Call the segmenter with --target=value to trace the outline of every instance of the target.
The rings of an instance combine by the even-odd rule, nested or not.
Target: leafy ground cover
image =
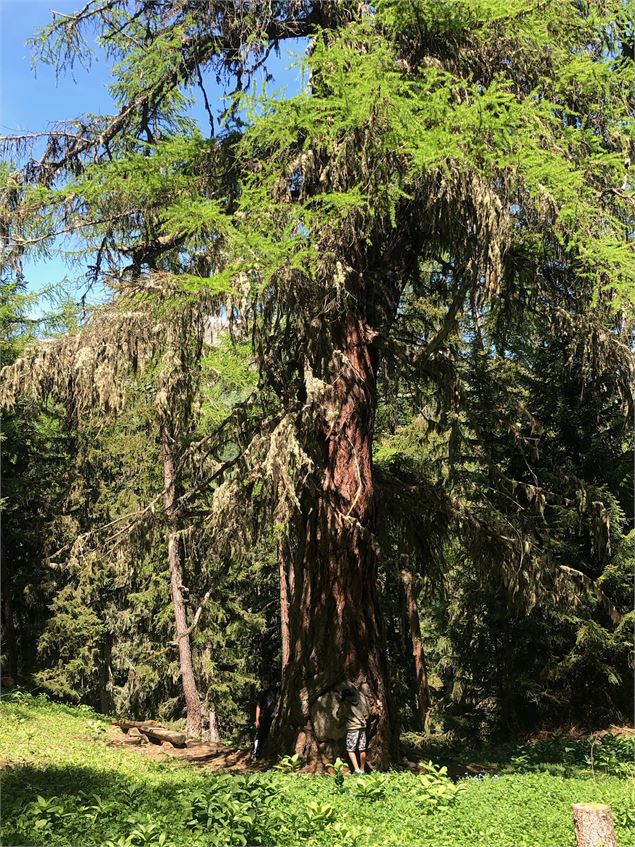
[[[607,801],[614,810],[620,847],[633,846],[633,738],[612,736],[576,742],[550,739],[549,745],[499,748],[498,757],[506,772],[452,782],[443,768],[431,765],[418,774],[406,771],[355,778],[346,776],[343,764],[330,776],[310,776],[295,772],[292,763],[282,770],[246,775],[217,775],[177,759],[158,761],[107,744],[108,720],[86,709],[51,703],[44,698],[20,694],[6,698],[1,707],[0,752],[2,759],[2,843],[20,845],[103,845],[109,847],[266,844],[271,845],[438,845],[442,847],[517,845],[574,845],[570,806],[573,801]]]

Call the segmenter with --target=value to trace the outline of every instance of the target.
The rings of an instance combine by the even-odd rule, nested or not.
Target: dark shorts
[[[259,741],[264,741],[268,738],[273,721],[273,718],[260,718],[260,725],[256,732],[256,736]]]
[[[366,730],[363,729],[348,731],[346,735],[346,751],[365,751],[367,745]]]

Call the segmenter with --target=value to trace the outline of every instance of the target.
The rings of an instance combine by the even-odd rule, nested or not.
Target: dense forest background
[[[2,170],[5,267],[1,283],[3,414],[2,650],[4,679],[117,716],[187,722],[191,731],[244,740],[258,674],[282,678],[290,660],[289,632],[312,632],[291,601],[294,570],[349,547],[368,560],[400,728],[481,739],[510,737],[542,728],[595,727],[632,720],[633,428],[632,304],[627,299],[633,198],[628,178],[627,82],[632,83],[632,23],[612,6],[594,15],[577,3],[525,4],[517,16],[491,3],[461,3],[451,15],[443,3],[322,4],[284,2],[236,21],[234,4],[216,4],[218,44],[209,52],[209,7],[197,2],[163,3],[90,3],[71,25],[57,20],[40,38],[40,55],[62,65],[81,50],[82,15],[100,28],[118,64],[118,117],[55,131],[37,163],[20,140]],[[268,42],[278,46],[287,26],[290,37],[309,36],[310,94],[282,101],[240,89],[217,136],[207,139],[183,117],[182,89],[198,83],[196,69],[207,64],[242,82]],[[34,320],[19,261],[62,231],[79,233],[109,300],[92,311],[67,303],[50,318]],[[320,509],[320,432],[347,453],[343,523],[328,550],[302,542],[303,528]],[[351,362],[360,348],[370,351],[368,418]],[[344,590],[342,595],[364,632],[369,610]],[[366,466],[375,486],[363,510],[358,501]],[[357,329],[355,307],[363,310],[364,338],[350,341]],[[462,129],[440,130],[455,114]],[[348,423],[361,420],[359,446]],[[250,48],[237,58],[236,39]]]
[[[451,342],[460,367],[460,390],[470,395],[472,419],[459,421],[436,411],[433,386],[382,390],[374,458],[380,482],[380,583],[390,661],[405,730],[421,730],[421,685],[413,655],[413,638],[423,644],[428,729],[473,737],[507,736],[544,727],[593,727],[631,719],[631,604],[633,566],[631,447],[628,422],[603,379],[585,378],[582,362],[570,360],[565,338],[535,339],[520,338],[506,350],[489,349],[458,332]],[[178,721],[184,714],[170,594],[166,542],[160,533],[149,531],[118,544],[118,523],[150,502],[162,488],[159,435],[155,416],[155,374],[151,366],[143,377],[129,381],[127,409],[111,421],[88,409],[77,418],[57,402],[20,401],[3,419],[3,669],[5,677],[68,701],[88,703],[107,714]],[[190,617],[211,589],[192,635],[196,680],[208,706],[214,706],[222,736],[237,737],[247,727],[256,679],[262,671],[279,677],[281,666],[279,578],[275,525],[269,522],[262,542],[247,555],[217,557],[213,538],[203,541],[207,494],[192,499],[184,543],[184,584]],[[254,390],[257,378],[249,347],[225,328],[205,347],[185,441],[190,444]],[[2,365],[11,363],[34,338],[34,324],[23,317],[30,298],[4,281]],[[531,539],[530,566],[506,547],[507,536],[521,533]],[[530,571],[537,563],[550,573],[550,587],[532,586]],[[497,494],[491,476],[509,479],[517,497]],[[195,461],[186,471],[191,486],[202,471]],[[79,535],[87,540],[80,556],[74,544]]]

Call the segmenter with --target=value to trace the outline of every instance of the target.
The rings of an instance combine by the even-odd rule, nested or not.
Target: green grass
[[[633,742],[612,739],[594,745],[593,771],[585,760],[583,746],[566,751],[564,743],[560,747],[560,761],[546,761],[541,768],[539,749],[510,748],[505,767],[516,767],[517,772],[459,782],[457,786],[432,768],[425,778],[405,772],[343,779],[275,772],[250,776],[216,776],[181,761],[154,762],[131,751],[107,747],[104,736],[108,721],[86,709],[74,708],[19,694],[1,704],[0,754],[4,768],[2,778],[3,845],[438,845],[438,847],[508,847],[509,845],[541,845],[541,847],[575,845],[570,803],[595,800],[613,806],[620,847],[634,846],[632,777]],[[541,752],[548,760],[558,759],[557,744]]]

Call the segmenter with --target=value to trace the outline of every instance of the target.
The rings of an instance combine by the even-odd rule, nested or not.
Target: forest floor
[[[520,757],[524,755],[529,760],[528,752],[543,765],[551,764],[552,768],[565,764],[566,754],[564,747],[573,752],[581,748],[601,745],[603,739],[625,739],[623,743],[629,746],[628,739],[632,737],[635,752],[635,727],[612,725],[608,729],[588,733],[573,726],[559,732],[547,731],[536,732],[525,740],[521,750],[518,743],[487,745],[474,749],[445,742],[441,739],[431,739],[416,733],[407,733],[402,739],[403,757],[401,763],[402,769],[418,773],[426,762],[433,761],[446,767],[448,775],[452,780],[517,771]],[[269,759],[253,761],[248,747],[235,747],[220,743],[189,742],[185,748],[177,748],[168,742],[161,744],[152,743],[138,734],[125,734],[118,726],[108,726],[104,732],[107,745],[114,748],[134,750],[137,755],[156,761],[164,761],[168,756],[219,773],[247,773],[264,772],[276,766],[276,761]],[[309,772],[309,768],[298,768],[302,772]]]
[[[129,750],[141,757],[155,761],[165,761],[166,757],[175,759],[222,773],[238,773],[259,772],[268,769],[270,762],[254,762],[251,758],[249,748],[228,746],[223,744],[196,742],[189,742],[185,748],[178,748],[168,743],[156,744],[137,736],[130,737],[122,732],[118,727],[111,726],[106,728],[104,736],[108,746],[116,749]]]
[[[634,823],[635,735],[618,729],[591,736],[545,734],[529,741],[472,750],[409,735],[404,739],[412,768],[360,778],[296,773],[292,762],[282,762],[282,769],[249,774],[248,751],[196,745],[181,751],[160,746],[126,743],[124,734],[105,718],[85,708],[65,706],[25,694],[11,694],[0,706],[0,766],[2,770],[2,845],[103,845],[107,847],[197,847],[201,845],[341,845],[434,845],[438,847],[535,847],[575,846],[570,804],[585,801],[609,803],[613,809],[619,847],[635,847]],[[451,782],[440,761],[462,768],[473,763],[477,775]],[[430,756],[436,764],[416,765],[418,759]]]

